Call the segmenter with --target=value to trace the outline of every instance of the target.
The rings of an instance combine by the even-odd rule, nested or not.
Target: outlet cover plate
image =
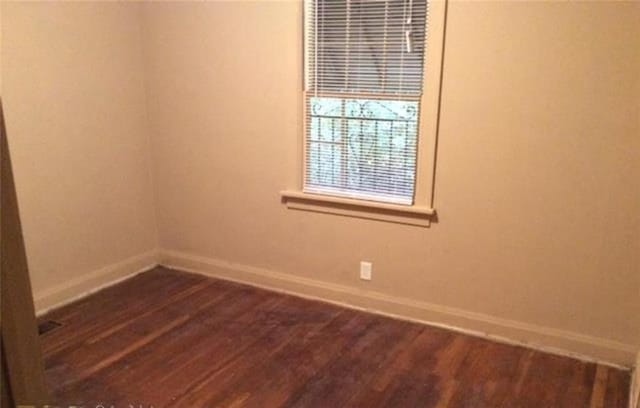
[[[360,278],[363,280],[371,280],[372,278],[372,263],[363,261],[360,264]]]

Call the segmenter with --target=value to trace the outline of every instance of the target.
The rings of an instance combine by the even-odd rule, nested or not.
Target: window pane
[[[307,103],[308,118],[307,139],[306,181],[305,190],[353,197],[408,204],[413,202],[416,162],[418,101],[381,100],[345,98],[309,97]]]

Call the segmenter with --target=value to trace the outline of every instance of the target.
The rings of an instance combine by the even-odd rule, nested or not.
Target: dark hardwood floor
[[[42,316],[41,321],[54,320],[62,324],[41,335],[48,383],[59,405],[107,406],[246,407],[533,407],[626,407],[630,374],[616,369],[475,338],[440,329],[397,320],[197,275],[157,268]]]

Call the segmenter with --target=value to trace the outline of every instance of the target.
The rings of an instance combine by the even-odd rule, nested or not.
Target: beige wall
[[[140,19],[141,6],[132,4],[42,2],[20,3],[3,2],[2,82],[7,127],[33,287],[38,307],[46,306],[116,277],[132,265],[121,263],[126,260],[138,267],[150,261],[139,257],[156,247],[156,238],[142,63]]]
[[[162,248],[330,283],[521,322],[550,331],[555,329],[615,342],[632,356],[640,345],[640,328],[629,315],[640,307],[640,102],[639,3],[451,2],[449,8],[435,204],[440,220],[429,229],[285,209],[277,192],[296,187],[294,170],[301,136],[301,53],[300,4],[293,2],[231,2],[148,4],[145,8],[145,42],[150,117],[158,198],[160,241]],[[357,279],[359,260],[374,261],[374,279],[368,284]]]

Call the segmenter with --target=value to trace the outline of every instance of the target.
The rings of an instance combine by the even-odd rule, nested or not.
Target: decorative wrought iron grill
[[[306,161],[306,191],[332,193],[355,198],[368,199],[408,204],[412,203],[415,180],[417,139],[418,101],[410,101],[308,97],[308,137]]]

